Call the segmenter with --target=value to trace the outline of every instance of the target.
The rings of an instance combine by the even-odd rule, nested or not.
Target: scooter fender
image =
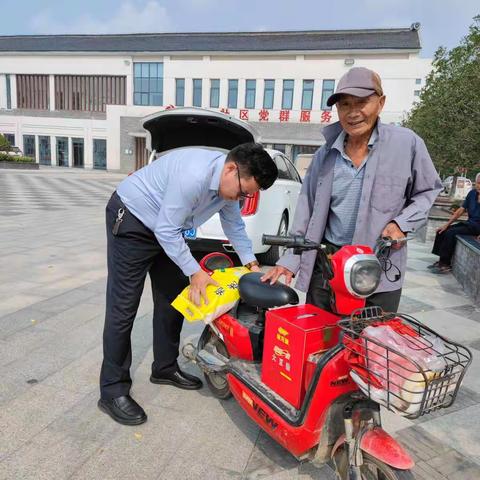
[[[413,468],[414,462],[410,456],[402,446],[392,437],[380,427],[376,427],[366,431],[363,435],[360,441],[360,449],[388,465],[401,470],[407,470]],[[345,436],[344,434],[339,437],[332,450],[331,456],[334,457],[335,453],[345,442]]]

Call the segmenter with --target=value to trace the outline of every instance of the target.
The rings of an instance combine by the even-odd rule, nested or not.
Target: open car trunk
[[[143,121],[143,126],[147,132],[146,148],[151,152],[161,153],[173,149],[182,147],[195,146],[215,147],[220,149],[229,150],[240,144],[257,141],[258,135],[255,129],[246,123],[224,114],[199,108],[177,108],[156,113],[145,117]]]

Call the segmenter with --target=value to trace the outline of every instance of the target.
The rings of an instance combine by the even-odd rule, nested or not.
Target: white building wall
[[[258,112],[263,106],[264,79],[276,79],[273,113],[270,120],[278,120],[278,114],[281,109],[283,79],[293,79],[295,83],[293,105],[291,116],[293,121],[298,121],[301,106],[303,79],[315,80],[312,119],[319,122],[322,85],[323,79],[339,79],[350,67],[345,65],[345,58],[354,58],[354,66],[364,66],[378,72],[382,79],[387,99],[384,112],[387,121],[400,121],[404,113],[410,109],[415,98],[414,91],[420,89],[415,84],[415,78],[422,78],[422,85],[431,65],[430,60],[422,59],[414,54],[403,54],[363,55],[298,55],[240,56],[236,55],[224,56],[213,55],[209,57],[173,56],[164,65],[165,89],[174,88],[174,78],[185,78],[186,87],[191,88],[193,78],[203,78],[203,106],[209,108],[209,81],[204,81],[213,78],[221,78],[220,107],[227,108],[228,79],[239,79],[238,108],[230,112],[237,117],[240,109],[244,109],[246,79],[257,79],[256,108],[251,119],[258,120]],[[192,98],[191,91],[186,97],[186,106],[191,105]],[[175,97],[173,91],[167,104],[171,104]]]
[[[293,106],[289,122],[298,122],[300,118],[303,79],[314,79],[314,96],[310,122],[320,124],[322,120],[320,108],[323,79],[338,79],[351,67],[345,65],[345,59],[354,59],[354,66],[364,66],[377,71],[382,79],[387,100],[382,118],[386,122],[399,122],[415,101],[414,90],[420,90],[431,67],[431,61],[410,53],[357,53],[353,55],[347,52],[332,54],[209,54],[193,54],[91,55],[0,55],[0,133],[15,133],[18,146],[22,147],[24,134],[78,137],[85,138],[85,168],[93,168],[93,138],[107,138],[107,153],[108,169],[115,170],[120,168],[120,116],[142,117],[165,107],[145,107],[133,105],[134,82],[133,73],[134,62],[164,62],[164,106],[175,104],[175,78],[185,78],[185,106],[191,106],[193,98],[193,78],[202,78],[202,106],[209,109],[210,97],[210,79],[220,78],[220,109],[227,108],[228,79],[238,79],[238,109],[230,109],[230,114],[238,118],[245,105],[245,80],[256,79],[256,108],[248,111],[250,121],[259,121],[259,110],[263,109],[264,79],[275,79],[274,107],[270,111],[269,122],[278,122],[281,108],[283,79],[293,79],[295,83]],[[54,74],[91,75],[126,75],[126,106],[107,106],[106,119],[65,118],[65,112],[55,118],[54,103]],[[50,74],[50,116],[2,115],[1,111],[6,108],[6,89],[5,74],[10,74],[12,108],[16,109],[16,83],[15,74]],[[423,79],[420,86],[415,84],[416,77]],[[55,142],[52,142],[52,155],[55,159]],[[336,121],[335,108],[330,121]]]
[[[16,143],[19,148],[23,149],[23,135],[50,136],[51,138],[52,165],[56,165],[56,137],[68,137],[70,146],[69,151],[69,164],[72,165],[73,159],[71,148],[71,138],[79,137],[84,139],[84,160],[85,168],[93,168],[93,138],[98,138],[107,139],[107,123],[105,120],[83,119],[58,118],[54,117],[44,117],[17,115],[18,116],[6,115],[2,115],[0,110],[0,133],[11,133],[15,134]],[[38,163],[38,137],[36,140],[36,160]]]

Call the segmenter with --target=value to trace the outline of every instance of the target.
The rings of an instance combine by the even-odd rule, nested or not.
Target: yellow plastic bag
[[[230,268],[220,269],[214,271],[211,277],[218,283],[218,286],[210,285],[205,289],[209,304],[205,304],[202,297],[199,307],[189,300],[188,296],[190,287],[186,287],[176,298],[171,305],[182,314],[190,322],[202,320],[206,323],[210,323],[217,318],[231,309],[240,297],[238,289],[238,283],[241,276],[251,271],[245,267],[234,267]]]

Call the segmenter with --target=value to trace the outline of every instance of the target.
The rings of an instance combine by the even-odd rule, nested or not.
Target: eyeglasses
[[[237,173],[238,181],[239,185],[240,197],[245,198],[253,198],[255,194],[251,194],[243,192],[240,179],[240,173],[238,164],[235,161],[235,164],[237,168]]]

